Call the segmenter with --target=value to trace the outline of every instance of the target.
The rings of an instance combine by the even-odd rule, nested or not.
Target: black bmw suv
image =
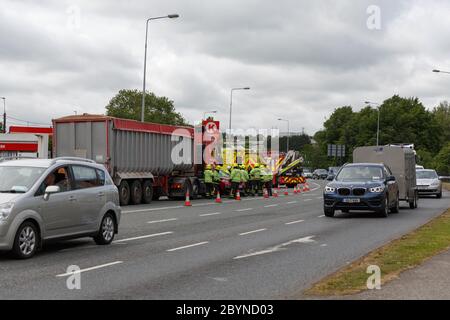
[[[399,210],[399,191],[397,182],[390,169],[386,166],[382,164],[362,163],[346,164],[335,177],[331,176],[328,179],[332,181],[327,184],[324,190],[324,212],[327,217],[333,217],[337,209],[347,214],[350,210],[363,211],[372,211],[378,213],[384,217],[388,217],[389,211],[396,214]]]

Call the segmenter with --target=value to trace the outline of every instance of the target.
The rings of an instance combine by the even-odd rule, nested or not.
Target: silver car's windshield
[[[435,171],[417,171],[416,174],[417,179],[437,179],[438,177],[438,176]]]
[[[340,182],[351,181],[378,181],[383,179],[383,174],[381,168],[377,167],[365,166],[353,166],[349,167],[346,167],[341,170],[336,178],[336,181],[342,181]]]
[[[40,176],[45,172],[46,168],[26,167],[20,167],[0,166],[0,192],[5,193],[24,193],[28,191],[33,185]]]

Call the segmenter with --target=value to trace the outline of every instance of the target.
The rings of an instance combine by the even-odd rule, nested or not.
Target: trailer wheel
[[[143,185],[143,193],[142,200],[144,204],[150,204],[154,198],[153,185],[151,180],[146,180]]]
[[[130,200],[130,188],[128,183],[126,180],[122,180],[119,187],[119,193],[120,205],[122,206],[126,206],[129,204]]]
[[[138,180],[134,180],[131,186],[131,200],[132,204],[136,205],[141,204],[143,195],[143,191],[141,182]]]

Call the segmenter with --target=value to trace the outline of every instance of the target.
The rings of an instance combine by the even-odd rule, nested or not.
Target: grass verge
[[[366,273],[368,265],[376,265],[381,268],[382,278],[382,284],[390,281],[398,276],[401,272],[419,265],[428,259],[450,248],[450,209],[449,209],[441,215],[425,225],[406,235],[370,253],[366,256],[345,267],[339,271],[327,277],[314,285],[304,293],[307,295],[314,296],[330,296],[355,294],[367,289],[366,284],[367,280],[370,275]]]

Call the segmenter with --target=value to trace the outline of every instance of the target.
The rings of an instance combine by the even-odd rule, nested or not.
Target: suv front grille
[[[342,196],[348,196],[352,195],[357,196],[361,196],[365,195],[366,191],[366,189],[364,188],[354,188],[353,190],[349,188],[339,188],[338,190],[338,194]]]
[[[365,194],[366,190],[367,189],[361,188],[356,188],[354,189],[353,190],[353,195],[358,196],[363,196]]]
[[[351,194],[351,190],[348,188],[339,188],[338,191],[339,195],[344,196],[349,196]]]

